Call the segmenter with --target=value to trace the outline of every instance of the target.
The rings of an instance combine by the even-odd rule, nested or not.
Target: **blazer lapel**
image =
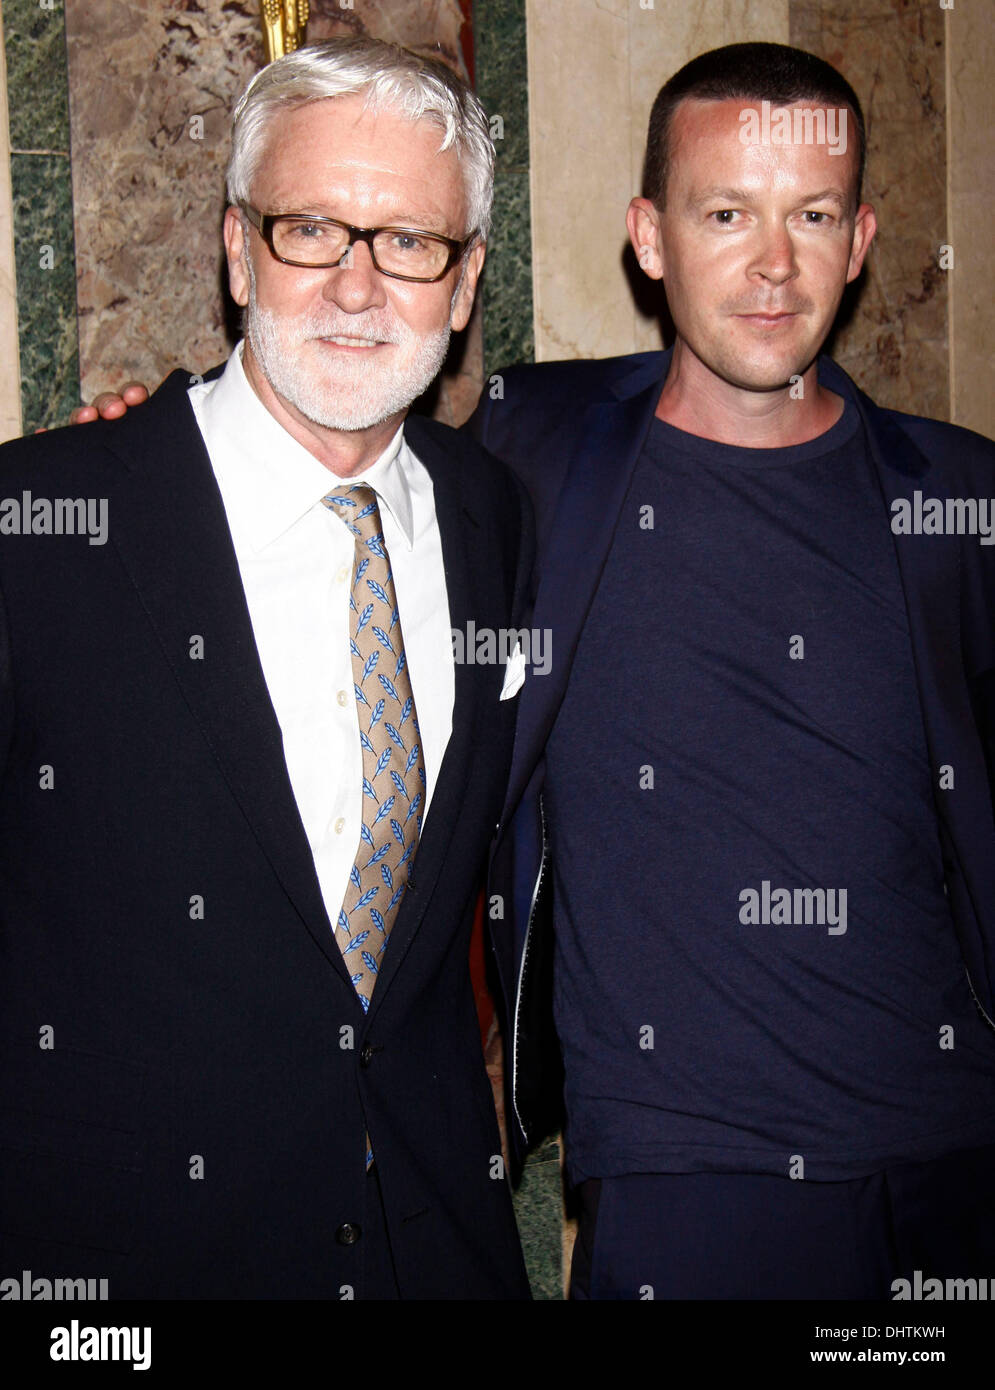
[[[624,499],[654,414],[670,360],[669,351],[655,359],[648,384],[645,365],[619,386],[616,399],[591,405],[582,414],[575,433],[582,441],[569,463],[545,554],[539,557],[540,575],[532,624],[551,633],[552,668],[544,677],[528,676],[521,693],[512,768],[502,825],[517,805],[540,756],[563,699],[577,645],[613,541]]]
[[[110,503],[111,539],[142,601],[175,678],[231,790],[281,884],[321,951],[347,982],[348,974],[325,911],[308,843],[285,766],[281,732],[264,679],[224,508],[203,441],[186,396],[189,375],[175,371],[147,405],[113,426],[107,445],[128,466],[128,477]],[[196,657],[196,638],[203,639],[203,656]]]

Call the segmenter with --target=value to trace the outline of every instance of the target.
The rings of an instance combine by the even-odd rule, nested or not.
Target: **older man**
[[[0,639],[0,939],[3,957],[0,1224],[3,1273],[108,1278],[110,1298],[528,1298],[468,974],[468,940],[485,849],[500,809],[511,749],[516,683],[500,665],[453,665],[451,630],[518,627],[531,564],[530,505],[508,472],[463,436],[405,413],[438,372],[451,331],[466,325],[484,255],[493,161],[480,104],[441,67],[389,46],[359,39],[302,50],[256,76],[235,110],[224,237],[232,295],[247,311],[246,339],[208,382],[178,371],[125,423],[48,434],[3,448],[1,493],[22,506],[5,512]],[[107,533],[49,534],[37,507],[79,497],[99,499]]]

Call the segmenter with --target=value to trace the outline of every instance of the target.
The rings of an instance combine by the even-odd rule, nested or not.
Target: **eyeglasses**
[[[242,202],[240,206],[266,243],[275,258],[285,264],[309,268],[329,268],[338,266],[357,240],[367,244],[375,268],[384,275],[408,281],[428,283],[441,280],[458,261],[476,238],[477,232],[462,240],[404,227],[361,228],[331,218],[298,214],[264,214]]]

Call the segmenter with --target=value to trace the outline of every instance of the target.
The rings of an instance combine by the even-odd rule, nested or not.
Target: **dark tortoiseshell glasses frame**
[[[374,267],[383,275],[415,283],[434,283],[442,280],[459,261],[478,236],[476,232],[461,240],[414,228],[393,225],[371,228],[358,227],[333,218],[299,213],[264,214],[245,202],[238,205],[257,230],[275,259],[284,264],[311,269],[333,268],[338,266],[357,241],[364,242],[368,247]],[[279,254],[274,245],[275,227],[284,222],[302,222],[319,226],[337,227],[348,234],[348,241],[337,260],[329,262],[302,261]],[[378,262],[374,239],[384,233],[407,235],[435,243],[447,250],[446,262],[439,272],[430,276],[410,275],[385,269]]]

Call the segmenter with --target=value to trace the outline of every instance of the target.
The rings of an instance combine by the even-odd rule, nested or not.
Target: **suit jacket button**
[[[367,1068],[370,1066],[374,1056],[374,1049],[370,1044],[366,1044],[362,1049],[360,1055],[360,1063],[362,1067]]]
[[[355,1244],[360,1238],[361,1234],[361,1228],[358,1224],[347,1222],[339,1227],[335,1233],[335,1240],[341,1245],[347,1246]]]

